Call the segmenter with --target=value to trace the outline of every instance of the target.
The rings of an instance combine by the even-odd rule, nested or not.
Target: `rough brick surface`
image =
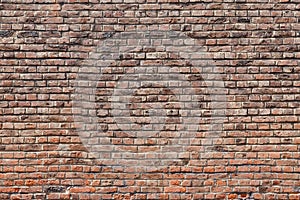
[[[300,5],[298,0],[263,1],[251,0],[203,0],[199,1],[157,0],[68,0],[0,0],[0,128],[0,199],[283,199],[300,199],[300,152],[300,68],[298,64],[300,41]],[[137,30],[142,31],[153,30],[181,32],[194,40],[205,49],[207,59],[211,60],[223,82],[226,93],[226,115],[222,131],[218,133],[218,139],[212,142],[209,154],[199,157],[205,146],[209,146],[204,126],[210,121],[210,96],[200,75],[190,74],[188,64],[173,56],[153,52],[149,49],[132,57],[120,58],[115,67],[121,71],[107,72],[107,79],[99,81],[97,97],[102,107],[97,114],[102,130],[111,137],[110,141],[122,150],[134,152],[147,152],[168,143],[168,138],[177,137],[181,110],[177,105],[172,92],[166,88],[150,85],[137,91],[131,100],[132,115],[137,125],[149,123],[145,115],[148,106],[158,103],[169,104],[165,107],[168,117],[164,129],[156,139],[149,138],[144,140],[119,131],[112,121],[109,102],[106,98],[115,86],[112,76],[138,65],[170,65],[180,67],[181,71],[198,90],[196,94],[201,104],[201,123],[204,128],[198,131],[187,155],[183,154],[178,159],[162,168],[153,168],[140,172],[134,167],[113,166],[91,155],[79,136],[74,119],[72,96],[78,69],[100,43],[107,40],[116,34]]]

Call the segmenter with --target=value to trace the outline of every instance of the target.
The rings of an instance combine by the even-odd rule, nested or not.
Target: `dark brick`
[[[14,31],[5,30],[1,30],[3,31],[0,31],[0,37],[11,37],[14,33]]]
[[[44,191],[47,193],[64,193],[66,190],[66,186],[49,186],[47,187],[46,187]]]
[[[252,21],[248,18],[238,18],[238,23],[249,23]]]
[[[35,31],[27,31],[23,32],[20,32],[18,35],[19,38],[23,38],[34,37],[38,37],[39,35],[39,33]]]

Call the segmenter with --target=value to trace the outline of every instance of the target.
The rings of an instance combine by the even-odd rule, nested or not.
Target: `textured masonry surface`
[[[67,0],[0,0],[0,184],[0,199],[264,199],[293,200],[300,199],[300,76],[299,60],[300,56],[300,1],[296,0],[195,0]],[[82,143],[77,131],[72,108],[72,97],[78,69],[101,42],[113,37],[118,32],[143,31],[152,30],[181,32],[204,48],[207,56],[222,79],[226,93],[226,113],[223,129],[211,146],[210,151],[206,156],[198,157],[207,144],[207,131],[199,130],[188,154],[184,154],[175,161],[162,168],[153,168],[140,172],[133,167],[112,166],[93,157]],[[155,143],[163,144],[178,132],[180,108],[175,105],[173,92],[167,88],[150,85],[137,91],[132,98],[132,115],[137,124],[147,124],[146,111],[148,105],[159,103],[167,104],[168,120],[165,127],[166,133],[157,138],[142,139],[118,131],[111,120],[110,105],[106,97],[115,85],[109,78],[109,74],[122,73],[110,71],[99,90],[98,99],[102,106],[98,115],[103,130],[110,135],[111,142],[129,151],[150,151]],[[161,60],[169,62],[173,67],[180,66],[180,73],[185,74],[198,88],[197,94],[201,104],[202,124],[210,123],[210,99],[201,75],[189,75],[187,63],[175,57],[156,54],[146,49],[140,57],[121,57],[117,69],[129,68],[144,64],[153,65],[164,64]]]

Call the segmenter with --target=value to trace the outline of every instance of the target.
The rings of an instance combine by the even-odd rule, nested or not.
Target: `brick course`
[[[47,0],[0,0],[0,113],[0,199],[283,199],[300,199],[299,163],[300,125],[300,68],[298,64],[300,41],[300,27],[299,23],[300,5],[298,0],[262,1],[249,0],[189,1],[165,0],[102,0]],[[112,166],[91,155],[79,136],[76,127],[72,100],[78,69],[89,57],[96,47],[118,34],[119,32],[156,30],[180,32],[196,41],[198,45],[204,48],[206,59],[209,59],[222,79],[226,93],[226,115],[222,131],[211,146],[205,131],[200,131],[196,134],[188,155],[181,155],[180,160],[161,168],[150,168],[140,173],[135,167]],[[147,123],[144,113],[145,105],[159,103],[175,102],[167,107],[169,120],[159,140],[145,140],[120,132],[110,118],[110,105],[107,99],[115,85],[110,76],[119,73],[117,69],[99,81],[97,97],[103,107],[97,115],[100,120],[101,129],[111,136],[111,142],[125,151],[150,151],[154,144],[164,145],[178,133],[180,107],[176,107],[176,99],[166,88],[158,88],[151,86],[139,91],[132,100],[135,119],[138,124]],[[172,55],[148,51],[121,59],[117,67],[129,70],[137,65],[162,65],[177,66],[198,89],[197,94],[201,100],[202,110],[201,124],[204,130],[210,119],[211,100],[200,75],[196,76],[185,68],[188,64]],[[210,152],[200,158],[199,154],[204,151],[205,146],[210,146]],[[170,61],[164,58],[170,55]]]

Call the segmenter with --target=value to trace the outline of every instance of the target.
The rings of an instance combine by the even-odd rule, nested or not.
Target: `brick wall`
[[[264,1],[244,0],[195,1],[157,0],[124,0],[68,0],[0,0],[0,113],[0,199],[280,199],[300,199],[299,163],[300,125],[300,84],[298,63],[300,43],[300,6],[297,0]],[[147,34],[158,33],[163,35],[146,44],[139,43],[150,40]],[[164,75],[162,80],[156,75]]]

